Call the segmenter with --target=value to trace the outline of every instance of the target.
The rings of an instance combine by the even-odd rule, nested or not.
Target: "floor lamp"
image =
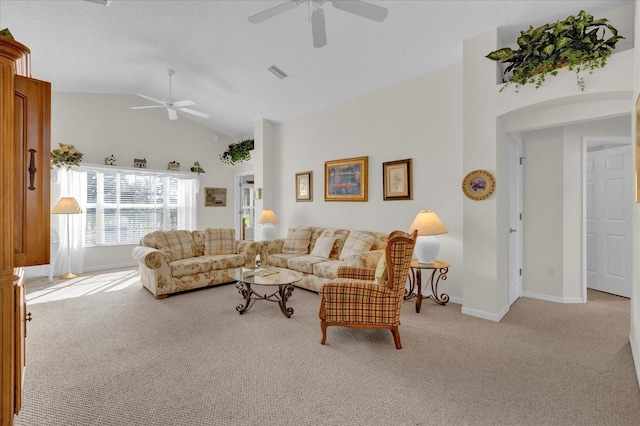
[[[79,214],[83,212],[75,198],[71,197],[62,197],[58,202],[51,212],[53,214],[66,214],[67,240],[68,271],[68,273],[59,277],[62,279],[68,279],[75,278],[78,276],[71,272],[70,241],[70,225],[69,214]]]

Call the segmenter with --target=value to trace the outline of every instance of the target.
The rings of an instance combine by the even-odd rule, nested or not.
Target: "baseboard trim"
[[[569,297],[563,298],[565,297],[551,296],[549,295],[530,292],[523,292],[523,297],[525,297],[542,300],[548,301],[556,303],[571,304],[580,304],[585,303],[581,297]]]
[[[637,345],[637,343],[632,332],[629,336],[629,341],[635,368],[637,380],[640,388],[640,349]]]
[[[99,265],[85,268],[85,272],[93,272],[106,270],[113,269],[118,269],[123,268],[134,267],[138,265],[138,263],[134,261],[135,262],[117,264],[103,265]]]
[[[503,317],[507,314],[510,308],[507,304],[502,310],[495,314],[490,312],[475,309],[462,306],[461,313],[468,315],[495,322],[500,322]]]

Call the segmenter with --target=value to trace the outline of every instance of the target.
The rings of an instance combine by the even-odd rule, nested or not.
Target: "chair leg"
[[[324,345],[326,341],[326,332],[327,328],[326,321],[322,320],[321,319],[320,324],[322,332],[322,337],[321,344]]]
[[[392,328],[391,331],[394,341],[396,349],[400,350],[402,347],[399,332],[397,329],[398,328]]]

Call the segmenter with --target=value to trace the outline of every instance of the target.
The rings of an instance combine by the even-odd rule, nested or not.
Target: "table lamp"
[[[261,213],[256,222],[263,225],[261,232],[262,240],[272,240],[276,238],[276,229],[273,224],[279,222],[273,210],[269,209],[264,209]]]
[[[434,235],[447,233],[448,231],[434,211],[430,210],[423,210],[418,213],[410,227],[409,232],[418,231],[418,235],[414,251],[419,263],[424,264],[434,264],[440,247],[438,240]]]
[[[67,215],[74,214],[79,214],[83,212],[75,198],[71,197],[62,197],[58,202],[51,212],[53,214],[66,214],[67,240],[68,273],[59,277],[62,279],[68,279],[75,278],[78,276],[71,272],[70,241],[70,231],[69,216]]]

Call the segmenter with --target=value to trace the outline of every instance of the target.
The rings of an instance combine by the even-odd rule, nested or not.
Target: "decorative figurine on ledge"
[[[114,166],[116,166],[116,159],[113,154],[108,157],[106,157],[104,161],[105,165]]]
[[[180,169],[180,163],[179,163],[175,161],[172,161],[168,163],[168,170],[175,171],[179,171]]]
[[[203,168],[201,168],[198,161],[195,161],[193,166],[192,166],[190,170],[198,174],[204,174],[205,172]]]
[[[146,159],[134,159],[134,167],[137,168],[147,168],[147,163]]]

